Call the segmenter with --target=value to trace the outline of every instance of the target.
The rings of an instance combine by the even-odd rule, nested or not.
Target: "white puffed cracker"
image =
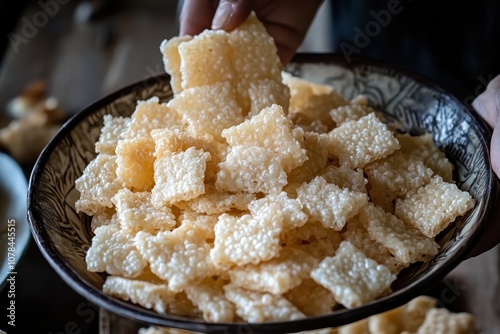
[[[283,82],[290,87],[290,99],[289,116],[293,119],[295,124],[310,124],[315,120],[320,120],[328,129],[332,129],[335,125],[329,114],[330,110],[339,106],[350,104],[331,86],[320,84],[301,78],[294,76],[288,72],[283,72]]]
[[[337,107],[329,111],[331,117],[336,124],[338,126],[347,121],[352,120],[357,120],[371,113],[375,112],[375,110],[364,104],[355,103]]]
[[[283,296],[288,300],[303,313],[308,316],[319,316],[328,314],[332,312],[337,303],[332,293],[308,277],[307,279],[302,280],[301,284],[288,291]]]
[[[329,165],[319,173],[328,183],[332,183],[338,186],[343,189],[348,189],[352,191],[357,191],[365,193],[368,193],[367,189],[367,185],[368,181],[365,177],[362,169],[358,169],[354,170],[344,165],[341,166]]]
[[[185,233],[185,230],[175,229],[172,232],[168,231],[160,231],[155,235],[142,231],[138,232],[134,238],[133,241],[143,258],[147,260],[153,273],[162,279],[167,280],[169,289],[175,292],[181,292],[188,286],[205,278],[216,274],[217,270],[209,259],[210,249],[210,245],[203,239],[195,237],[199,234],[193,231],[194,238],[189,238],[189,234]]]
[[[340,231],[344,226],[348,219],[356,215],[361,207],[369,200],[365,193],[343,189],[332,183],[327,183],[323,177],[317,176],[308,183],[304,183],[297,191],[298,195],[298,199],[304,206],[304,210],[310,217],[320,222],[326,227]]]
[[[275,104],[280,105],[286,115],[288,111],[290,96],[289,88],[282,81],[270,79],[259,79],[249,83],[248,93],[250,101],[250,110],[247,117],[252,117],[260,113],[260,111]]]
[[[400,270],[407,266],[407,264],[402,263],[399,259],[392,255],[388,248],[383,245],[379,242],[371,238],[367,230],[360,221],[358,217],[351,218],[346,225],[345,229],[342,233],[342,239],[351,243],[355,247],[362,251],[366,256],[387,267],[393,274],[398,274]]]
[[[471,314],[463,312],[459,313],[452,313],[448,310],[444,308],[431,308],[427,314],[423,323],[416,332],[418,334],[447,334],[451,333],[460,334],[471,334],[476,333],[475,325],[473,316]]]
[[[338,127],[329,132],[329,136],[330,142],[328,146],[329,153],[340,160],[340,163],[348,166],[353,169],[358,168],[363,168],[365,165],[378,159],[384,158],[400,148],[399,142],[385,124],[378,119],[374,112],[355,121],[349,121],[345,122]]]
[[[319,172],[325,168],[328,160],[328,136],[325,134],[320,134],[313,132],[306,132],[304,135],[304,140],[302,146],[306,150],[307,160],[299,166],[293,169],[288,175],[288,182],[308,182],[320,173]]]
[[[119,140],[123,138],[129,126],[131,121],[130,117],[113,116],[108,114],[103,116],[103,126],[100,131],[100,135],[98,140],[95,145],[95,152],[98,153],[113,155],[115,154],[115,150]]]
[[[453,176],[454,166],[443,151],[437,146],[433,139],[432,135],[427,133],[419,136],[414,136],[407,134],[397,134],[396,137],[401,145],[401,151],[406,152],[404,153],[424,161],[425,165],[433,170],[434,174],[441,176],[445,182],[453,182]]]
[[[219,214],[233,210],[247,211],[249,203],[256,199],[255,193],[240,193],[220,192],[216,191],[215,186],[206,183],[205,189],[205,193],[184,203],[195,212],[211,215],[212,214]]]
[[[250,202],[247,207],[251,214],[255,216],[259,214],[267,205],[274,205],[278,211],[277,214],[283,218],[283,231],[299,227],[305,224],[309,217],[304,213],[302,204],[296,199],[289,197],[286,192],[283,191],[278,194],[269,194],[262,198]]]
[[[206,30],[191,39],[178,45],[178,49],[180,60],[180,71],[182,75],[181,87],[184,91],[190,88],[202,86],[207,86],[226,81],[233,81],[235,74],[230,62],[230,52],[228,40],[228,34],[222,30]]]
[[[219,142],[211,135],[207,133],[203,134],[194,134],[184,130],[174,129],[156,129],[151,131],[151,135],[153,138],[155,145],[155,155],[157,159],[172,153],[177,153],[181,151],[185,151],[191,147],[202,150],[210,154],[210,159],[206,161],[206,181],[213,181],[219,169],[218,164],[225,159],[227,152],[227,144]]]
[[[328,257],[321,261],[318,267],[311,272],[311,278],[324,287],[331,291],[335,297],[335,300],[347,308],[353,308],[364,304],[382,295],[390,286],[397,276],[392,274],[388,268],[367,257],[365,254],[346,241],[342,241],[334,257]]]
[[[221,214],[215,227],[215,237],[214,246],[210,252],[210,258],[218,267],[228,267],[234,265],[242,266],[250,263],[257,264],[262,261],[266,261],[278,256],[281,248],[280,241],[280,234],[283,228],[282,216],[276,215],[278,209],[273,206],[266,206],[266,210],[261,211],[255,216],[248,214],[238,217],[227,214]],[[266,230],[266,234],[261,232]]]
[[[105,154],[98,154],[94,159],[90,161],[83,171],[82,175],[75,181],[75,189],[80,192],[80,196],[75,203],[75,208],[77,212],[83,212],[89,215],[93,215],[104,211],[108,208],[114,207],[111,199],[123,186],[116,174],[116,156]]]
[[[113,224],[111,225],[104,225],[95,229],[92,239],[90,247],[87,251],[85,259],[87,266],[87,270],[93,272],[105,272],[111,275],[115,275],[132,278],[138,276],[148,264],[145,258],[143,258],[139,251],[135,246],[133,240],[133,235],[131,231],[122,229],[118,226]]]
[[[415,333],[424,321],[426,316],[430,309],[437,307],[438,300],[436,298],[424,295],[422,295],[414,298],[408,302],[405,306],[405,330],[411,333]]]
[[[160,284],[134,279],[125,278],[116,276],[108,276],[106,279],[102,289],[105,294],[123,299],[148,309],[152,309],[161,314],[166,314],[168,305],[175,297],[175,293],[170,290],[166,284]]]
[[[185,35],[183,36],[176,36],[171,38],[167,40],[163,40],[160,45],[160,50],[162,54],[162,58],[164,65],[165,71],[171,76],[170,83],[174,94],[179,94],[182,90],[182,74],[180,68],[181,64],[181,60],[179,52],[179,45],[192,39],[194,36]]]
[[[116,208],[117,219],[122,228],[137,232],[142,230],[150,233],[154,233],[160,231],[172,230],[176,225],[175,217],[168,206],[154,207],[151,202],[151,192],[133,192],[126,188],[119,190],[112,200]]]
[[[416,189],[429,182],[434,172],[424,164],[423,161],[414,156],[404,154],[403,151],[397,151],[385,158],[373,162],[365,166],[364,171],[366,174],[371,187],[370,193],[372,200],[375,204],[387,207],[387,202],[391,202],[397,198],[403,198],[406,193],[412,189]]]
[[[225,294],[228,300],[235,304],[236,308],[236,314],[244,320],[251,323],[255,323],[279,321],[288,321],[297,320],[305,318],[305,315],[301,312],[286,299],[282,296],[248,290],[231,284],[229,284],[224,286]]]
[[[290,247],[285,247],[281,249],[279,257],[257,264],[250,264],[239,267],[235,267],[229,271],[231,284],[254,291],[265,292],[271,293],[277,295],[281,295],[300,284],[304,279],[308,278],[311,271],[318,263],[317,259],[301,250]]]
[[[274,152],[258,146],[245,146],[239,145],[231,147],[226,157],[226,160],[220,163],[215,186],[218,191],[258,193],[260,192],[265,193],[279,192],[287,182],[287,176],[283,168],[283,157]]]
[[[190,147],[186,151],[170,154],[156,159],[154,165],[154,178],[155,184],[152,190],[152,196],[151,201],[155,207],[160,207],[166,205],[170,205],[180,201],[189,200],[196,197],[205,192],[205,178],[206,162],[210,157],[209,153]]]
[[[243,145],[248,146],[256,146],[267,149],[274,152],[283,157],[283,163],[285,171],[288,172],[294,168],[301,165],[307,159],[306,150],[303,149],[300,143],[294,136],[292,123],[285,115],[281,106],[275,104],[264,109],[258,114],[240,124],[222,131],[222,135],[231,146]]]
[[[453,221],[473,208],[475,201],[468,192],[460,190],[456,184],[445,182],[440,176],[436,175],[431,180],[431,182],[422,187],[409,192],[403,200],[397,198],[395,206],[395,215],[406,223],[416,228],[429,238],[433,238],[447,227]]]
[[[277,48],[273,39],[268,33],[264,25],[257,17],[253,11],[249,16],[238,28],[231,31],[228,35],[228,39],[231,51],[231,64],[236,74],[235,80],[236,84],[256,81],[259,79],[269,79],[281,81],[281,72],[283,68],[277,53]]]
[[[154,164],[155,158],[154,154],[155,150],[155,144],[152,138],[150,136],[146,137],[139,137],[120,140],[116,148],[116,153],[117,157],[116,162],[117,166],[116,171],[117,176],[124,186],[137,191],[150,191],[154,185]]]
[[[222,286],[224,285],[210,277],[197,284],[193,284],[185,288],[186,296],[202,311],[204,320],[213,323],[229,323],[234,321],[235,315],[235,306],[226,297]]]
[[[123,137],[129,139],[141,137],[145,137],[149,138],[152,130],[167,128],[171,130],[176,129],[182,129],[186,127],[186,125],[182,119],[182,115],[175,110],[168,107],[167,103],[160,103],[160,100],[156,95],[145,100],[139,100],[131,117],[130,123]]]
[[[409,226],[392,214],[386,212],[381,208],[376,206],[371,203],[369,203],[360,210],[358,217],[369,233],[370,238],[378,242],[388,249],[399,261],[405,264],[409,264],[420,261],[426,262],[431,260],[437,254],[439,246],[434,240],[423,235],[416,228]]]
[[[168,102],[168,106],[183,115],[183,119],[187,124],[187,130],[194,134],[198,134],[203,135],[207,133],[211,135],[217,140],[221,141],[225,140],[221,137],[222,130],[238,124],[244,120],[241,109],[237,103],[234,89],[229,81],[224,81],[212,85],[195,87],[186,89]]]

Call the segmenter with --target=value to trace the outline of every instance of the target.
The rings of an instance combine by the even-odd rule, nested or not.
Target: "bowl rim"
[[[48,241],[47,231],[36,207],[37,189],[44,166],[50,157],[54,148],[75,128],[80,121],[102,107],[123,96],[130,94],[138,87],[146,88],[151,80],[157,82],[169,80],[170,76],[164,73],[128,85],[90,104],[68,119],[61,127],[58,132],[42,151],[38,158],[30,175],[27,202],[29,225],[34,239],[43,256],[64,281],[79,294],[97,306],[119,315],[142,323],[207,333],[215,333],[240,332],[245,329],[257,333],[278,333],[295,332],[340,326],[363,319],[370,315],[381,313],[402,305],[431,288],[432,284],[442,279],[461,262],[465,259],[484,232],[493,215],[493,208],[498,196],[498,180],[491,168],[489,152],[489,143],[491,139],[491,133],[489,128],[472,107],[464,103],[438,85],[423,76],[408,69],[365,57],[353,56],[349,63],[341,54],[331,53],[318,54],[306,53],[298,53],[290,63],[335,63],[349,68],[362,65],[369,65],[390,70],[398,73],[451,98],[454,102],[463,107],[476,121],[471,124],[480,135],[481,143],[486,149],[482,154],[489,167],[489,176],[485,209],[479,217],[481,223],[468,238],[469,242],[463,246],[445,262],[421,279],[413,282],[388,295],[351,310],[345,309],[337,310],[331,314],[291,321],[281,322],[249,323],[207,323],[202,320],[156,314],[152,311],[105,295],[83,279],[59,257],[58,251]]]

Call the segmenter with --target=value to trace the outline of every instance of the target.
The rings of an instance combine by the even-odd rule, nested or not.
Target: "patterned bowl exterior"
[[[477,241],[484,229],[495,201],[497,181],[490,167],[489,150],[490,135],[483,123],[465,105],[438,87],[407,71],[364,59],[355,59],[347,65],[339,55],[298,55],[286,69],[291,73],[316,82],[332,85],[346,97],[352,98],[360,94],[367,96],[370,104],[385,111],[391,123],[404,131],[413,134],[430,133],[455,166],[455,178],[459,187],[470,192],[477,202],[476,207],[439,235],[440,252],[430,263],[416,264],[403,271],[393,285],[393,293],[352,310],[340,309],[329,315],[290,322],[280,322],[257,324],[209,324],[199,320],[160,315],[153,311],[105,295],[100,291],[106,274],[93,273],[86,270],[85,255],[91,242],[90,219],[84,214],[76,212],[74,204],[79,195],[74,185],[84,168],[95,156],[94,145],[98,138],[105,114],[128,116],[133,113],[137,101],[156,95],[164,102],[173,96],[167,75],[158,76],[125,88],[95,103],[70,119],[40,155],[30,178],[28,201],[28,217],[33,236],[43,255],[65,282],[95,305],[139,322],[200,332],[287,333],[343,325],[401,305],[423,292],[447,274],[463,260]]]

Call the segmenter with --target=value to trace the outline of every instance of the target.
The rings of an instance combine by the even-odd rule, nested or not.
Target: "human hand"
[[[494,171],[499,178],[500,176],[500,75],[497,75],[488,85],[485,91],[476,98],[471,104],[481,117],[490,125],[493,130],[490,146],[491,163]],[[495,211],[489,222],[489,225],[470,256],[476,256],[492,248],[496,245],[500,243],[500,209],[497,205]]]
[[[278,50],[278,54],[283,64],[288,63],[295,54],[302,42],[322,0],[222,0],[218,1],[200,0],[184,0],[180,16],[180,35],[196,35],[207,29],[221,29],[229,31],[240,25],[248,16],[253,9],[269,33],[275,40]]]

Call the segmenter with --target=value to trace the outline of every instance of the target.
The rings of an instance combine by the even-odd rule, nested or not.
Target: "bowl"
[[[412,134],[431,133],[435,141],[455,166],[455,180],[460,189],[468,191],[476,201],[475,207],[440,234],[437,240],[441,247],[438,254],[429,262],[415,264],[403,271],[392,285],[393,292],[367,304],[351,309],[339,309],[328,315],[288,322],[277,322],[256,324],[238,323],[207,323],[201,320],[161,315],[151,310],[105,295],[101,290],[106,275],[87,271],[85,257],[93,235],[90,229],[89,217],[75,211],[75,201],[80,197],[75,187],[75,181],[95,155],[94,145],[99,136],[105,113],[117,116],[129,116],[133,113],[137,100],[143,100],[155,95],[165,102],[173,96],[168,75],[160,75],[122,89],[93,104],[71,118],[42,152],[34,167],[29,183],[28,215],[33,237],[45,258],[66,283],[95,305],[118,315],[144,323],[199,332],[223,333],[247,331],[269,333],[295,332],[344,325],[396,307],[425,292],[465,259],[486,227],[496,199],[497,180],[490,167],[489,150],[490,132],[470,108],[444,90],[416,75],[405,70],[367,59],[354,58],[348,64],[340,55],[323,55],[301,54],[285,69],[293,74],[315,82],[333,85],[344,97],[353,98],[363,93],[368,99],[369,104],[386,112],[387,119],[401,130]]]

